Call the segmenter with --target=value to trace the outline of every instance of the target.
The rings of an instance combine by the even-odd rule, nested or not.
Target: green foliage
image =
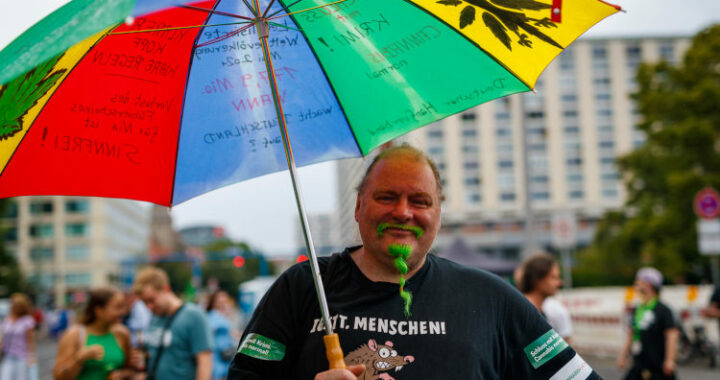
[[[177,294],[184,294],[187,289],[188,284],[190,284],[192,279],[192,267],[190,262],[158,262],[160,263],[153,264],[167,273],[172,291]]]
[[[62,69],[53,71],[57,62],[59,61],[63,54],[47,61],[13,80],[0,89],[0,141],[11,137],[17,133],[22,129],[24,116],[47,92],[66,71],[66,69]]]
[[[21,271],[15,258],[9,253],[5,247],[6,243],[5,238],[6,229],[2,222],[0,224],[0,298],[6,298],[11,294],[17,292],[23,292],[27,290],[27,285]],[[0,219],[5,213],[6,208],[12,200],[7,198],[0,199]]]
[[[708,273],[702,269],[708,260],[698,254],[696,225],[697,219],[693,210],[693,198],[705,185],[720,189],[720,24],[704,30],[694,37],[692,45],[677,67],[664,62],[640,67],[637,74],[638,90],[633,96],[643,119],[638,127],[648,136],[646,144],[618,160],[618,165],[626,184],[628,195],[624,211],[607,213],[599,224],[593,244],[581,257],[580,265],[576,271],[576,278],[589,284],[628,284],[635,270],[641,265],[652,265],[660,269],[669,281],[697,282]],[[604,281],[598,277],[600,273],[609,277]]]
[[[261,263],[264,259],[260,253],[253,252],[247,244],[243,242],[235,242],[229,239],[221,239],[205,247],[206,253],[206,260],[203,264],[203,284],[207,285],[208,279],[213,278],[218,282],[218,287],[228,293],[231,297],[236,298],[238,291],[238,285],[246,281],[251,280],[259,275],[261,270]],[[235,254],[242,255],[245,259],[245,264],[239,268],[234,266],[232,260]]]

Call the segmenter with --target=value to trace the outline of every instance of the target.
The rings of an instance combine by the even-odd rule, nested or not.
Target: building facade
[[[0,216],[0,221],[5,227],[6,235],[3,243],[8,251],[16,257],[21,270],[31,286],[37,293],[39,303],[63,305],[75,291],[84,291],[91,287],[109,284],[120,284],[121,262],[129,257],[147,254],[149,235],[149,209],[134,201],[102,198],[59,196],[13,198],[4,215]]]
[[[635,75],[640,63],[660,61],[679,62],[691,41],[686,36],[657,38],[585,39],[577,41],[556,58],[540,77],[534,93],[517,94],[492,101],[417,130],[401,138],[422,149],[436,162],[441,173],[446,200],[443,205],[443,227],[436,243],[441,249],[460,236],[473,248],[511,259],[518,259],[527,236],[531,236],[538,248],[550,249],[552,239],[551,218],[556,213],[572,213],[577,220],[577,241],[580,246],[589,244],[597,221],[605,211],[622,207],[626,196],[615,160],[644,143],[644,136],[636,127],[640,116],[629,94],[636,90]],[[345,243],[357,241],[356,227],[352,218],[356,187],[367,163],[362,160],[345,160],[338,164],[339,198],[339,218]],[[529,209],[532,221],[530,235],[524,230]]]

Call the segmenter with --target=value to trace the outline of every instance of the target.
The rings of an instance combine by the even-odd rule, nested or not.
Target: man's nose
[[[392,211],[392,214],[395,219],[399,221],[406,221],[412,218],[412,213],[407,199],[401,197],[395,205]]]

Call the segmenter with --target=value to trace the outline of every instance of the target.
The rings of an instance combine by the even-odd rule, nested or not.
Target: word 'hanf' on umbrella
[[[289,168],[295,186],[294,166],[364,155],[382,144],[422,126],[496,98],[530,90],[545,67],[585,30],[620,8],[598,0],[347,0],[334,2],[315,0],[225,0],[191,1],[142,0],[74,0],[40,21],[0,52],[0,197],[27,195],[79,195],[135,199],[171,206],[238,181]],[[327,334],[333,333],[298,187],[294,187]],[[343,366],[338,344],[330,365]]]

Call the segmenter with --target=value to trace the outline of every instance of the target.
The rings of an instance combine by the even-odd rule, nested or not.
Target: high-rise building
[[[581,39],[563,52],[542,74],[533,93],[518,94],[489,102],[415,131],[401,138],[422,149],[436,162],[441,173],[446,200],[443,205],[443,226],[435,245],[442,249],[460,235],[471,247],[497,255],[518,259],[525,240],[524,225],[528,195],[533,224],[532,232],[539,248],[549,248],[551,240],[550,220],[553,214],[571,212],[577,219],[577,241],[580,246],[589,244],[597,220],[605,211],[622,207],[626,196],[615,162],[617,158],[644,143],[644,135],[636,128],[640,115],[629,95],[636,90],[635,76],[639,63],[660,61],[678,62],[691,42],[687,37]],[[340,237],[354,237],[357,229],[352,218],[355,196],[354,186],[359,182],[365,163],[361,160],[346,160],[338,163]]]
[[[338,244],[337,229],[337,215],[334,213],[324,213],[322,214],[313,214],[307,216],[313,242],[313,246],[317,255],[328,255],[343,249]],[[299,253],[307,255],[304,232],[299,220],[300,219],[296,219],[296,244]]]
[[[64,304],[68,296],[77,291],[84,291],[91,287],[109,284],[119,284],[121,262],[134,255],[147,255],[149,232],[149,209],[134,201],[113,199],[63,196],[13,197],[5,214],[0,216],[0,222],[6,227],[6,235],[3,244],[16,258],[20,268],[32,287],[37,291],[40,302]]]

